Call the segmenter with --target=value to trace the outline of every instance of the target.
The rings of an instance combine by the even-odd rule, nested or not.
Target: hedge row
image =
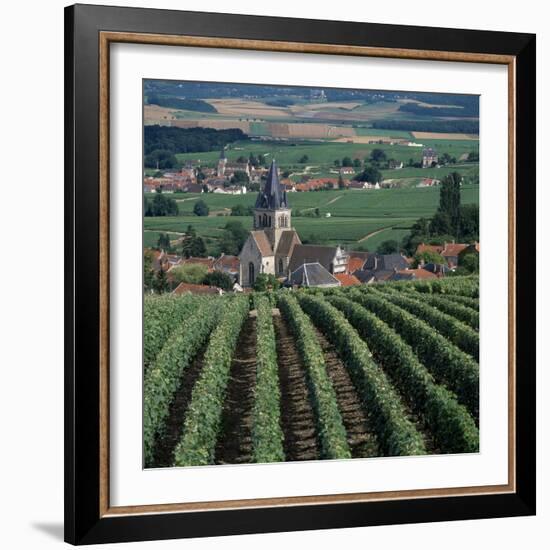
[[[469,308],[474,309],[477,313],[479,310],[479,298],[472,298],[465,296],[448,294],[446,297],[449,301],[456,303]]]
[[[341,312],[322,298],[305,294],[299,294],[299,302],[302,307],[312,318],[314,322],[334,345],[348,368],[354,384],[363,401],[363,405],[373,419],[374,427],[384,455],[410,455],[426,453],[422,437],[408,418],[403,403],[383,371],[373,361],[372,354],[367,345],[349,323]]]
[[[193,389],[190,404],[187,412],[181,439],[174,452],[174,466],[208,465],[213,463],[215,447],[220,430],[224,399],[233,355],[241,329],[249,310],[249,302],[247,297],[240,296],[225,302],[218,325],[211,335],[203,360],[203,369]]]
[[[443,383],[452,391],[456,393],[459,402],[465,405],[476,420],[479,414],[479,366],[470,356],[459,349],[426,323],[394,304],[378,293],[354,291],[347,294],[350,298],[373,312],[392,327],[412,348],[424,364],[433,375],[437,383]]]
[[[477,361],[479,360],[479,334],[469,326],[449,315],[440,311],[426,301],[427,297],[406,295],[402,293],[394,292],[385,292],[383,295],[393,303],[406,310],[436,329],[440,333],[456,345],[462,350],[470,355]],[[446,298],[442,298],[443,303]]]
[[[300,355],[306,368],[308,387],[316,419],[318,437],[320,442],[322,458],[338,459],[351,458],[351,454],[347,441],[347,435],[338,406],[336,395],[326,369],[323,352],[313,325],[308,317],[302,310],[293,296],[281,295],[279,299],[279,307],[294,334]]]
[[[272,305],[269,296],[256,293],[253,299],[253,305],[257,312],[256,329],[256,380],[254,404],[252,433],[254,462],[277,462],[285,460],[283,445],[284,436],[280,425],[280,401],[281,397],[279,381],[275,334],[272,319]]]
[[[189,295],[176,297],[169,295],[156,297],[150,296],[146,296],[144,300],[143,325],[143,358],[145,371],[151,365],[174,329],[195,309],[200,301],[204,301],[204,298]]]
[[[463,298],[466,300],[474,300],[467,297],[446,295],[445,296],[437,295],[422,295],[418,294],[418,298],[427,303],[435,307],[445,313],[465,323],[476,331],[479,330],[479,313],[477,305],[474,310],[474,308],[458,301],[454,298]],[[410,297],[417,297],[415,293]]]
[[[436,385],[432,376],[423,364],[419,362],[411,347],[392,329],[374,314],[348,299],[335,296],[328,298],[329,302],[343,312],[347,319],[357,330],[374,354],[378,363],[382,366],[410,404],[414,412],[424,417],[426,423],[434,437],[437,446],[445,453],[477,452],[479,448],[479,432],[472,417],[464,406],[459,404],[454,394],[442,386]]]
[[[189,315],[173,332],[171,337],[166,343],[158,355],[155,361],[146,372],[144,380],[144,404],[143,427],[145,463],[149,465],[153,457],[155,439],[159,433],[169,412],[169,408],[179,384],[184,371],[194,358],[198,350],[203,346],[218,321],[219,301],[215,300],[200,301],[193,315]]]

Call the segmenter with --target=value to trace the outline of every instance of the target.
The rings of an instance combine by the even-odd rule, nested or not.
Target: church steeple
[[[255,208],[275,210],[278,209],[287,209],[288,207],[286,191],[279,181],[278,168],[275,159],[273,159],[264,188],[259,193],[256,201]]]
[[[223,177],[225,174],[225,170],[227,162],[227,159],[225,153],[225,147],[222,147],[220,154],[219,161],[218,159],[217,173],[217,177]]]

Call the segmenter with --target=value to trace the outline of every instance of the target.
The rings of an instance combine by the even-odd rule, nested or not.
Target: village
[[[269,167],[252,168],[250,163],[229,163],[222,149],[216,170],[203,170],[203,181],[198,183],[195,169],[185,168],[176,174],[165,174],[162,192],[169,192],[177,186],[190,192],[206,192],[205,186],[209,186],[208,192],[247,194],[247,185],[234,185],[230,183],[238,172],[245,172],[251,182],[261,182],[252,213],[253,225],[238,255],[221,253],[219,257],[198,257],[171,253],[162,247],[145,250],[150,259],[149,275],[153,283],[160,280],[158,288],[176,294],[222,294],[226,292],[248,292],[253,289],[313,287],[323,288],[383,283],[389,281],[416,280],[443,278],[454,274],[465,256],[476,257],[479,253],[479,242],[468,243],[446,242],[438,245],[419,243],[413,255],[408,256],[401,252],[383,253],[348,250],[339,245],[331,246],[303,244],[292,223],[292,200],[288,198],[292,192],[311,190],[290,184],[281,177],[275,159]],[[203,274],[194,280],[179,281],[175,275],[183,268]],[[437,153],[429,148],[423,156],[423,163],[437,163]],[[331,186],[342,182],[342,172]],[[376,188],[379,183],[361,182]],[[186,235],[179,240],[185,243]]]
[[[153,193],[160,190],[164,193],[210,193],[234,195],[246,194],[250,189],[257,189],[265,181],[269,169],[263,157],[252,160],[243,156],[239,157],[236,162],[229,162],[223,147],[216,167],[201,165],[200,161],[189,162],[178,171],[158,171],[155,176],[150,175],[144,178],[144,193]],[[336,189],[352,189],[356,190],[390,188],[396,185],[392,178],[382,179],[380,173],[372,172],[372,182],[360,176],[366,173],[361,169],[365,166],[357,160],[343,159],[343,162],[335,161],[335,165],[330,171],[332,177],[313,177],[308,175],[309,169],[314,167],[306,166],[300,181],[294,181],[287,176],[280,179],[280,184],[287,192],[301,192]],[[422,149],[422,160],[417,166],[423,168],[436,168],[440,166],[437,151],[430,146]],[[372,157],[378,165],[377,152],[388,170],[402,170],[405,163],[391,158],[387,159],[383,151],[375,149]],[[440,180],[433,178],[424,178],[418,182],[417,187],[431,187],[439,184]],[[382,139],[371,142],[375,144],[393,144],[398,142]],[[407,142],[407,146],[422,146],[422,144]]]

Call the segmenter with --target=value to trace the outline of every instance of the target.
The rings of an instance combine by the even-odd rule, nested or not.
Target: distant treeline
[[[191,128],[181,128],[169,126],[152,125],[144,127],[144,147],[146,156],[156,150],[164,150],[173,153],[204,152],[219,149],[234,141],[246,139],[249,136],[239,129],[230,129],[218,130],[210,128],[203,128],[199,127]]]
[[[378,129],[401,130],[408,131],[431,132],[458,133],[475,134],[479,133],[479,120],[439,120],[421,121],[399,120],[381,120],[372,122],[372,127]]]
[[[479,117],[479,107],[477,101],[476,104],[466,106],[448,107],[439,107],[435,106],[431,107],[427,107],[416,103],[407,103],[400,106],[399,111],[416,114],[421,116],[440,117]]]
[[[194,111],[203,112],[209,112],[216,113],[217,111],[212,105],[204,101],[196,99],[184,99],[177,97],[152,94],[147,97],[147,103],[164,107]]]
[[[279,98],[275,99],[267,100],[265,102],[266,105],[278,107],[286,107],[294,104],[295,102],[294,100],[287,98]]]

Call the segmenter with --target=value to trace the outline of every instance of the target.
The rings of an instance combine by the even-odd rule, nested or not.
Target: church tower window
[[[255,281],[255,268],[253,263],[251,262],[249,262],[248,269],[248,274],[249,284],[252,285]]]

